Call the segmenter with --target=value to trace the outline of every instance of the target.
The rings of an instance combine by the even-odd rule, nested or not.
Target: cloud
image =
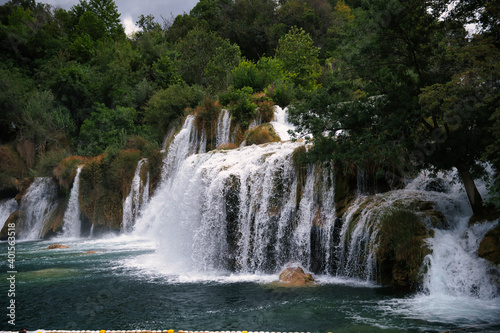
[[[178,15],[189,12],[196,4],[199,0],[185,0],[181,1],[177,0],[143,0],[139,1],[135,0],[115,0],[118,10],[121,15],[121,20],[127,34],[135,29],[135,23],[141,14],[146,15],[153,15],[159,23],[163,23],[162,18],[167,20]],[[68,10],[73,6],[79,3],[79,0],[41,0],[37,2],[50,4],[50,5]],[[4,0],[0,0],[0,3],[5,2]]]
[[[139,31],[139,27],[135,24],[133,19],[129,16],[122,18],[122,23],[124,27],[126,35],[129,36],[135,32]]]

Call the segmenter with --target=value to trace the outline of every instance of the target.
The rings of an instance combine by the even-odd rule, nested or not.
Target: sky
[[[129,34],[138,29],[135,23],[141,14],[147,15],[149,14],[153,15],[160,24],[163,23],[162,17],[169,19],[185,12],[188,13],[196,4],[199,0],[119,0],[115,0],[126,33]],[[74,5],[79,3],[79,0],[37,0],[36,2],[46,3],[55,7],[59,7],[68,10]],[[6,4],[7,0],[0,0],[0,5]]]

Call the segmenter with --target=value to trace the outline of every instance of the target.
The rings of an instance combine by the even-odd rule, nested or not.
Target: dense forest
[[[228,109],[244,131],[255,116],[276,104],[289,107],[290,116],[302,132],[312,134],[313,147],[306,156],[309,161],[332,160],[343,166],[355,165],[373,169],[377,176],[393,183],[424,168],[439,170],[457,169],[475,213],[482,214],[488,205],[500,205],[500,27],[500,4],[487,0],[450,1],[388,0],[201,0],[190,12],[162,22],[146,13],[138,18],[139,31],[129,37],[125,33],[114,0],[82,0],[68,11],[31,0],[11,0],[0,8],[0,197],[9,197],[24,190],[33,176],[55,176],[67,190],[71,187],[67,171],[85,159],[95,159],[108,170],[133,172],[138,159],[144,156],[160,164],[162,141],[168,130],[178,125],[187,114],[197,112],[208,125],[221,108]],[[492,176],[489,184],[493,199],[483,202],[472,179],[486,175],[486,168]]]

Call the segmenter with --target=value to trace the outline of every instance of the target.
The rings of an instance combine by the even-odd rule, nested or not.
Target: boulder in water
[[[288,286],[296,287],[301,286],[305,286],[310,285],[314,283],[314,279],[312,275],[304,272],[304,270],[300,267],[288,267],[281,273],[279,277],[279,281],[286,284]]]
[[[57,249],[68,248],[70,247],[65,245],[59,244],[51,244],[53,245],[49,245],[46,249]]]

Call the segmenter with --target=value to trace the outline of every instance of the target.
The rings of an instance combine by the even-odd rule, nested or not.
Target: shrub
[[[182,84],[175,84],[166,89],[158,90],[149,100],[144,112],[144,122],[150,134],[150,139],[157,142],[161,142],[170,124],[177,119],[183,117],[185,108],[194,108],[202,99],[204,94],[202,90],[199,86],[189,86]]]
[[[246,137],[246,145],[249,146],[255,144],[257,145],[272,142],[279,142],[280,140],[279,136],[276,134],[272,125],[267,123],[268,124],[263,124],[256,128],[249,131]]]
[[[228,105],[231,113],[238,123],[239,121],[243,128],[247,128],[250,121],[256,117],[257,113],[257,105],[253,101],[252,92],[253,94],[253,89],[249,87],[243,87],[245,88],[230,91],[220,96],[220,100],[223,105]]]
[[[57,180],[61,188],[62,188],[68,191],[70,190],[75,176],[77,167],[85,162],[85,158],[78,156],[70,156],[61,160],[53,170],[53,175]]]

